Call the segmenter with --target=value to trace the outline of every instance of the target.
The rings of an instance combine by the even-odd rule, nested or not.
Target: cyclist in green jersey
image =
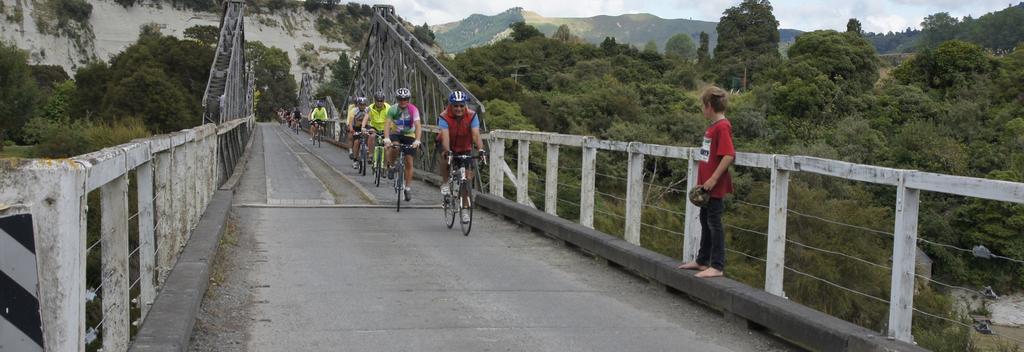
[[[310,129],[311,141],[315,139],[316,134],[325,124],[328,118],[328,114],[324,106],[323,101],[317,101],[317,107],[313,109],[310,115],[310,119],[311,123]]]

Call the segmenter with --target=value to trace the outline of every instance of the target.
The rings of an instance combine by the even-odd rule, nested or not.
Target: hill
[[[537,13],[516,7],[492,16],[474,14],[460,21],[433,26],[439,44],[446,52],[461,52],[468,48],[484,45],[500,39],[507,35],[509,25],[516,22],[525,22],[537,28],[550,37],[560,25],[567,25],[573,34],[590,43],[599,43],[606,37],[615,37],[617,42],[642,47],[649,41],[654,40],[661,49],[670,37],[679,33],[688,33],[696,42],[701,31],[709,34],[712,48],[717,42],[716,22],[681,19],[666,19],[650,14],[627,14],[615,16],[604,15],[581,18],[545,17]],[[801,31],[789,29],[780,29],[781,43],[786,44],[792,42]]]

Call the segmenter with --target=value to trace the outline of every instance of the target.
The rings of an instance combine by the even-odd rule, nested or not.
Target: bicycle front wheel
[[[454,227],[455,220],[458,215],[458,211],[456,210],[458,206],[456,202],[458,198],[457,195],[452,192],[453,188],[451,183],[449,181],[449,191],[447,194],[443,194],[443,201],[442,206],[444,211],[443,220],[444,224],[450,229]]]
[[[395,166],[397,170],[402,170],[403,174],[400,175],[396,172],[394,184],[395,184],[396,202],[396,212],[400,212],[401,204],[403,196],[404,186],[404,165],[400,162]]]
[[[467,182],[461,182],[459,195],[460,215],[461,219],[460,220],[462,231],[464,236],[468,236],[472,228],[473,210],[475,206],[475,202],[472,195],[472,189]]]

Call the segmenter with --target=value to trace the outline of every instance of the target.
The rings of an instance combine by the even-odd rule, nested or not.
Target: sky
[[[398,14],[413,23],[439,24],[459,20],[475,13],[493,15],[513,7],[521,7],[548,17],[587,17],[597,15],[616,15],[630,13],[650,13],[663,18],[682,18],[717,22],[725,9],[738,4],[741,0],[601,0],[597,1],[549,0],[493,0],[489,1],[457,0],[384,0],[384,2],[395,6]],[[909,27],[919,28],[923,17],[938,12],[947,12],[956,17],[971,15],[976,18],[986,13],[1002,9],[1021,0],[814,0],[810,1],[790,0],[773,0],[774,13],[781,27],[803,30],[829,29],[844,30],[849,18],[859,18],[865,31],[874,32],[901,31]]]

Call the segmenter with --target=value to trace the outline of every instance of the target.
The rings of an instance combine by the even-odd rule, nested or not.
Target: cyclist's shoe
[[[387,177],[389,180],[393,180],[395,175],[396,170],[395,169],[394,167],[389,167],[387,173]]]
[[[357,161],[353,161],[353,165],[352,163],[353,169],[358,169],[359,167],[359,162]]]
[[[406,202],[411,201],[411,188],[409,187],[405,187],[404,190],[404,197]]]
[[[442,195],[444,196],[448,196],[450,193],[450,187],[448,183],[443,183],[440,189]]]
[[[468,213],[463,212],[461,215],[461,219],[462,223],[466,224],[470,223],[471,219],[470,214]]]

